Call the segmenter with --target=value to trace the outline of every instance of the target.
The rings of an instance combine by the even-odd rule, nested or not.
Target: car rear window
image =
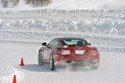
[[[61,43],[64,45],[76,45],[80,46],[83,45],[87,45],[87,41],[83,39],[65,39],[61,40]]]

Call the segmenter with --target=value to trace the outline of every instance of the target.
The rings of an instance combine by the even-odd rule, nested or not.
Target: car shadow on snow
[[[20,68],[22,69],[29,70],[27,71],[40,72],[54,72],[67,71],[92,71],[89,69],[83,68],[81,69],[82,68],[78,69],[80,68],[76,69],[70,69],[66,67],[56,67],[56,70],[52,71],[49,69],[49,65],[47,64],[42,65],[44,66],[40,66],[37,64],[28,64]]]
[[[28,71],[41,72],[51,72],[50,68],[49,70],[49,65],[45,64],[47,65],[40,66],[37,64],[28,64],[20,68],[23,69],[28,70]]]

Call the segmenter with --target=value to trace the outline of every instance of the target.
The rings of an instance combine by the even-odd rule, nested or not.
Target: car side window
[[[49,47],[53,47],[58,45],[58,40],[56,39],[52,40],[48,45]]]

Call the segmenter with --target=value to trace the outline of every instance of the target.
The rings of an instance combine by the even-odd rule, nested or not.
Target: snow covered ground
[[[124,44],[125,38],[125,11],[123,10],[70,10],[72,11],[64,10],[50,10],[45,9],[45,10],[14,11],[12,10],[0,11],[0,83],[12,83],[13,75],[16,74],[18,83],[55,83],[59,82],[64,83],[125,83],[125,74],[124,76],[125,70],[125,59],[124,61],[125,55],[125,42]],[[88,70],[82,69],[84,70],[71,71],[67,69],[65,70],[60,69],[54,72],[49,70],[48,65],[42,66],[38,66],[37,61],[37,57],[38,51],[41,46],[41,42],[48,41],[55,37],[63,37],[65,36],[82,37],[98,48],[101,55],[100,66],[101,67],[97,70]],[[24,58],[25,65],[26,66],[22,67],[19,66],[20,60],[22,57]]]
[[[125,74],[124,76],[125,70],[125,65],[124,57],[125,59],[124,53],[120,54],[109,53],[105,54],[101,53],[101,61],[100,68],[97,70],[84,70],[72,71],[60,69],[60,70],[54,72],[49,70],[49,69],[48,65],[42,66],[38,66],[37,61],[37,57],[38,49],[40,48],[41,44],[39,43],[28,43],[10,42],[0,42],[0,72],[0,83],[12,83],[12,79],[14,74],[16,74],[18,83],[35,83],[33,82],[40,83],[55,83],[59,82],[64,83],[102,83],[124,83],[125,81]],[[21,56],[22,57],[24,58],[25,65],[24,67],[20,67],[19,65]]]

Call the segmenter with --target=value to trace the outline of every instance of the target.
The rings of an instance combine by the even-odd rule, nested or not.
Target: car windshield
[[[62,39],[61,42],[63,45],[76,45],[80,46],[83,45],[87,45],[87,41],[83,39]]]

